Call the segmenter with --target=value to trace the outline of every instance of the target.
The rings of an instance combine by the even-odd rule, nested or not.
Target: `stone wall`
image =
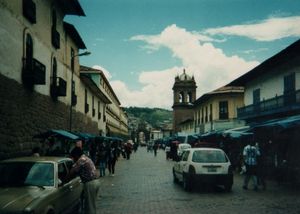
[[[32,147],[39,145],[39,139],[33,139],[33,136],[49,129],[58,129],[69,130],[69,125],[70,107],[61,102],[57,101],[53,101],[51,97],[39,94],[35,92],[31,92],[26,89],[16,81],[8,78],[0,74],[0,160],[11,157],[15,157],[23,155],[30,155]],[[85,114],[73,111],[73,123],[72,130],[91,133],[98,134],[97,123],[92,121],[91,118],[86,117]]]

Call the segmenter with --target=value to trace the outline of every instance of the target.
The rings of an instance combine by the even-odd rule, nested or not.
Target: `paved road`
[[[181,186],[173,183],[172,172],[171,174],[173,162],[165,160],[165,151],[159,150],[156,158],[152,152],[147,152],[145,148],[141,147],[136,153],[133,153],[130,160],[126,160],[122,158],[116,163],[116,173],[114,177],[107,176],[100,178],[101,185],[100,194],[98,201],[98,214],[151,214],[198,213],[213,214],[236,213],[257,214],[264,213],[273,214],[300,213],[300,191],[288,190],[284,187],[269,182],[266,191],[260,190],[256,192],[252,190],[242,190],[242,178],[239,174],[235,176],[235,182],[231,193],[227,193],[221,190],[209,189],[203,191],[197,190],[190,193],[184,191]]]

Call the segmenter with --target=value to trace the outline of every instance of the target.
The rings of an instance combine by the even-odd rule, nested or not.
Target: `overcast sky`
[[[184,68],[188,74],[194,76],[197,84],[197,98],[230,82],[280,51],[300,38],[300,0],[81,0],[80,3],[87,17],[68,16],[64,19],[76,27],[92,55],[80,57],[80,63],[86,66],[98,68],[104,71],[122,106],[155,107],[171,109],[173,102],[173,94],[172,87],[176,76],[182,73]]]

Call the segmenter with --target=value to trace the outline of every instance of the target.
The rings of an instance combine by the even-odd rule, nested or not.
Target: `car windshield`
[[[192,158],[193,163],[194,162],[201,163],[222,163],[227,162],[227,159],[224,153],[224,152],[216,150],[202,150],[198,151],[194,151]]]
[[[0,174],[5,176],[0,176],[0,187],[9,187],[32,186],[54,186],[54,165],[50,163],[23,162],[7,162],[5,163],[0,163]]]

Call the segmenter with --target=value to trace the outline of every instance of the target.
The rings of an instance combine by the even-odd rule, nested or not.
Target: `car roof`
[[[0,163],[5,162],[58,162],[56,163],[66,160],[72,160],[72,159],[65,157],[46,156],[37,157],[35,156],[23,156],[25,157],[20,157],[8,159],[0,161]]]

